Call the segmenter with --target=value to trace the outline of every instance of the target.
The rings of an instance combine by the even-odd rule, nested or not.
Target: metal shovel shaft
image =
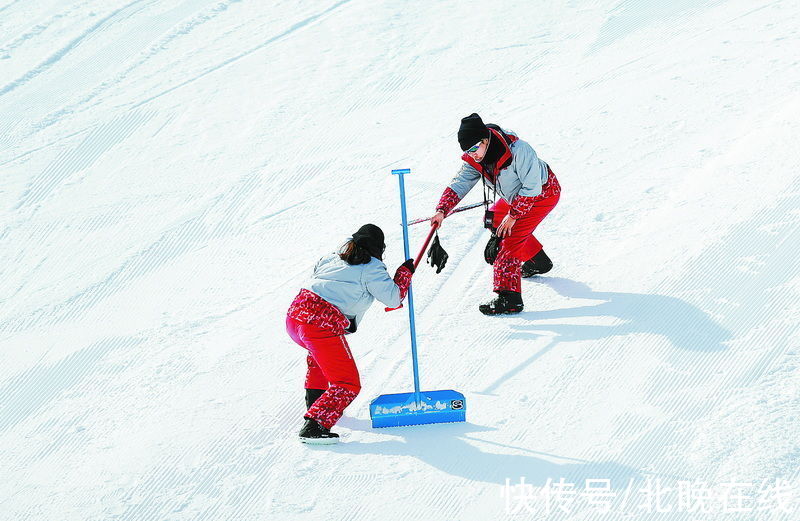
[[[428,424],[432,423],[466,422],[466,402],[463,394],[454,390],[420,391],[415,319],[412,287],[409,285],[408,297],[414,383],[414,393],[381,394],[370,403],[370,415],[373,428]],[[409,169],[392,170],[392,174],[399,176],[405,259],[409,259],[408,225],[405,198],[404,175],[410,173]],[[427,238],[415,261],[415,266],[419,264],[420,260],[432,237],[436,228],[432,226]]]
[[[412,361],[414,385],[414,393],[415,401],[419,404],[421,400],[419,394],[420,390],[415,322],[412,285],[409,285],[407,297],[408,303],[410,326],[410,331],[412,350]],[[405,175],[410,173],[410,169],[402,169],[398,170],[393,170],[392,174],[398,175],[400,191],[401,210],[401,214],[403,229],[404,253],[406,259],[410,258],[406,204],[404,178]],[[415,260],[415,267],[417,263]]]

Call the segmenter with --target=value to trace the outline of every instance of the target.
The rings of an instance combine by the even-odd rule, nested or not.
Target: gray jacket
[[[373,256],[368,264],[352,265],[341,259],[337,253],[332,253],[321,258],[316,264],[312,278],[304,284],[303,288],[311,291],[339,309],[351,321],[355,320],[356,327],[360,322],[362,317],[376,298],[388,307],[395,308],[401,305],[400,289],[389,275],[383,262]]]
[[[542,194],[542,187],[548,180],[548,165],[538,157],[531,145],[524,141],[518,139],[509,145],[512,155],[512,160],[509,166],[500,171],[494,185],[486,180],[489,186],[496,189],[498,194],[510,204],[517,195],[533,197]],[[449,187],[456,192],[461,200],[481,179],[482,174],[471,165],[465,162],[456,176],[452,180]],[[516,136],[513,132],[503,130],[507,135]]]

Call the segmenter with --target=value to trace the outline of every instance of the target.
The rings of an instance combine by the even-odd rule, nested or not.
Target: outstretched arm
[[[365,273],[367,289],[372,296],[390,308],[395,308],[399,307],[407,294],[410,285],[413,272],[413,260],[408,260],[397,269],[394,278],[390,278],[389,274],[383,265],[377,265],[372,269]]]
[[[436,212],[431,222],[437,226],[441,226],[443,220],[455,207],[458,203],[475,185],[480,179],[481,175],[475,168],[470,165],[465,163],[442,194],[436,208]]]

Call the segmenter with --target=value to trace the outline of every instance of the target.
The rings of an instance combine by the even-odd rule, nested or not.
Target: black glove
[[[432,267],[436,267],[436,274],[440,273],[445,266],[449,256],[445,250],[441,246],[437,232],[432,244],[427,255],[427,261]]]
[[[414,259],[407,259],[401,266],[408,268],[412,274],[415,272],[414,261]]]
[[[488,264],[493,265],[498,254],[501,244],[502,239],[493,233],[492,234],[484,250],[484,256],[485,260]]]

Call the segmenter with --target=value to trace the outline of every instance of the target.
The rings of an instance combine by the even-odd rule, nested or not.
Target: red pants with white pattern
[[[494,292],[507,291],[521,292],[521,264],[533,257],[543,249],[542,245],[533,234],[535,229],[557,204],[560,198],[561,188],[553,172],[549,170],[548,182],[543,186],[541,195],[536,197],[534,205],[524,214],[517,219],[509,235],[502,239],[500,249],[494,263]],[[493,226],[498,227],[510,210],[509,202],[501,198],[491,206],[490,210],[494,211]]]
[[[308,350],[307,362],[308,370],[306,375],[305,388],[326,390],[306,412],[305,417],[314,419],[321,425],[329,429],[340,419],[345,408],[355,399],[361,388],[359,374],[345,337],[314,325],[299,322],[288,316],[286,322],[287,332],[296,343]]]

